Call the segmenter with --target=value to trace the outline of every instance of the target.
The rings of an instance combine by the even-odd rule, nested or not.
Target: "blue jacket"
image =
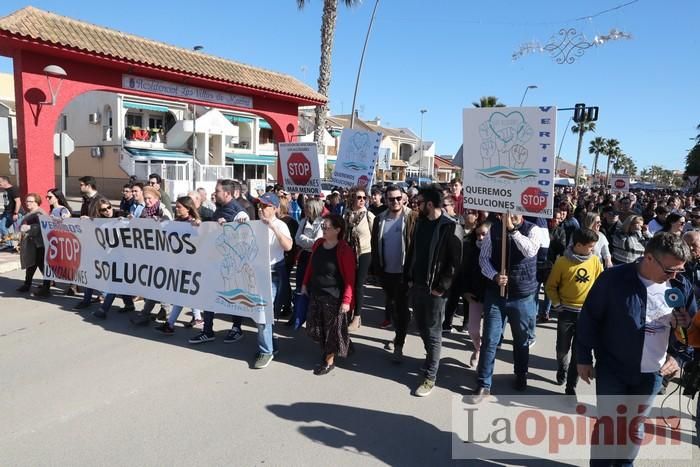
[[[613,371],[627,384],[635,384],[639,382],[641,362],[645,335],[647,291],[638,275],[638,262],[618,266],[605,270],[593,285],[585,301],[578,320],[576,335],[577,343],[577,363],[582,364],[592,364],[595,351],[596,363]],[[686,298],[686,308],[691,317],[695,315],[696,307],[691,285],[686,278],[679,275],[671,281],[671,285],[682,290]],[[670,332],[669,347],[674,340],[674,333]]]
[[[236,200],[232,200],[227,204],[222,206],[218,206],[212,216],[212,221],[217,221],[221,218],[224,218],[226,222],[232,222],[238,213],[244,210],[237,202]]]

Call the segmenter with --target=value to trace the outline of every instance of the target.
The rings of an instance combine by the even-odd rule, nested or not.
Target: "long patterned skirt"
[[[310,298],[306,325],[307,333],[312,339],[320,344],[325,355],[334,354],[341,357],[346,357],[348,352],[350,341],[348,331],[348,314],[340,312],[340,307],[341,303],[339,299],[328,295],[317,295],[311,294]]]

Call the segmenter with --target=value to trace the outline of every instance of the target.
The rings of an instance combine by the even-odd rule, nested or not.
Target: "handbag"
[[[306,322],[307,315],[309,302],[309,298],[307,294],[295,293],[294,302],[294,329],[297,330]]]

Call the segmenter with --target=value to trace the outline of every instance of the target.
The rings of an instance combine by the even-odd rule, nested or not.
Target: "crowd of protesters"
[[[394,185],[337,189],[328,196],[302,197],[275,185],[253,195],[235,180],[219,180],[210,199],[202,188],[177,198],[174,207],[164,193],[161,178],[153,173],[147,183],[132,181],[125,185],[118,209],[98,192],[94,177],[81,177],[80,188],[84,201],[78,214],[85,218],[151,218],[192,223],[261,221],[268,226],[275,318],[294,325],[295,303],[301,295],[308,301],[307,334],[321,346],[322,359],[313,373],[324,376],[336,367],[336,357],[346,357],[354,352],[350,335],[361,330],[367,283],[379,285],[385,294],[382,328],[393,327],[394,336],[386,345],[393,361],[400,364],[411,321],[415,324],[426,351],[421,380],[414,393],[418,396],[428,396],[437,381],[443,333],[468,332],[473,347],[467,364],[476,372],[475,404],[491,393],[494,368],[506,324],[510,325],[513,341],[514,390],[526,391],[529,368],[529,351],[536,341],[536,324],[557,319],[557,344],[552,353],[557,363],[556,383],[565,386],[564,394],[574,395],[579,376],[589,382],[595,352],[598,394],[618,390],[657,394],[665,377],[673,374],[679,365],[671,350],[678,339],[671,328],[690,325],[695,311],[695,294],[700,288],[700,195],[663,191],[611,193],[605,190],[556,188],[551,219],[470,210],[464,207],[461,181],[453,180],[448,186],[402,187]],[[32,192],[25,197],[23,213],[14,204],[4,217],[13,221],[21,232],[21,258],[26,277],[18,292],[29,292],[36,269],[43,271],[44,248],[38,224],[39,214],[68,218],[71,214],[64,195],[54,188],[45,195],[48,207],[42,208],[42,196]],[[159,303],[147,299],[139,312],[134,303],[141,298],[123,296],[121,312],[132,313],[131,321],[138,326],[160,319],[156,331],[173,336],[182,306],[164,303],[155,317],[150,314]],[[278,350],[272,323],[257,325],[258,343],[254,368],[266,368]],[[185,326],[199,330],[188,342],[196,345],[215,340],[213,312],[195,309]],[[101,301],[92,314],[99,319],[107,318],[116,296],[108,292],[85,289],[76,309],[86,309]],[[687,305],[679,316],[658,297],[671,285],[687,292]],[[236,317],[223,342],[233,343],[243,339],[242,318]],[[50,296],[51,283],[44,279],[35,296]],[[614,336],[626,328],[631,340],[621,345]],[[463,325],[456,328],[452,324],[462,302]],[[613,307],[623,308],[624,313],[609,311]]]

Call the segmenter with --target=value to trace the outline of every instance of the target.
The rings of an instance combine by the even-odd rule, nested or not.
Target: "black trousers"
[[[408,302],[408,289],[403,277],[403,273],[386,273],[382,272],[380,276],[382,285],[385,295],[385,311],[390,314],[395,330],[395,336],[394,343],[395,347],[403,347],[405,341],[410,320],[410,314]]]
[[[43,275],[45,270],[44,266],[44,262],[45,248],[37,248],[36,255],[36,264],[28,267],[25,272],[25,280],[24,285],[31,286],[34,275],[37,269],[39,269]],[[51,281],[44,279],[42,283],[42,288],[46,289],[50,289]]]
[[[575,389],[578,380],[578,376],[576,358],[576,332],[579,313],[570,311],[560,311],[558,314],[556,352],[558,367],[560,371],[567,372],[566,388]],[[569,359],[569,351],[571,351],[571,359]]]

